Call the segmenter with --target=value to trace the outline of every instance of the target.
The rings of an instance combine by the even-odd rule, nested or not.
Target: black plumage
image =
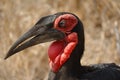
[[[77,16],[76,16],[79,22],[78,23],[74,29],[71,31],[76,32],[77,32],[79,40],[77,41],[79,41],[78,44],[72,53],[69,59],[62,67],[59,71],[60,72],[55,73],[51,71],[49,75],[49,79],[47,80],[120,80],[120,67],[113,63],[99,64],[92,65],[88,66],[82,66],[80,62],[82,56],[84,52],[84,42],[85,44],[84,37],[84,31],[82,22],[81,22]],[[65,14],[67,13],[59,13],[56,15],[60,15]],[[75,16],[74,13],[73,15]]]

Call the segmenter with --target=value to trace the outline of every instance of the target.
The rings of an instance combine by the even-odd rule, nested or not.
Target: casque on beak
[[[29,47],[36,45],[40,43],[49,42],[47,41],[57,40],[61,39],[65,37],[65,34],[60,31],[57,30],[53,28],[54,24],[54,20],[56,19],[56,15],[48,15],[50,16],[43,17],[29,30],[23,35],[12,45],[7,54],[5,58],[6,59],[11,56],[14,55],[14,54],[19,52]]]

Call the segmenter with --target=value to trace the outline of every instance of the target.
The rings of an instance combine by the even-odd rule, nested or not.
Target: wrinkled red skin
[[[74,28],[78,21],[75,16],[74,16],[71,14],[66,14],[59,16],[54,22],[54,27],[52,27],[66,34],[66,37],[64,39],[57,41],[53,42],[49,48],[48,51],[49,60],[50,68],[51,68],[53,72],[57,72],[61,67],[69,58],[71,54],[78,42],[78,38],[77,33],[73,32],[70,31]],[[64,27],[60,27],[59,24],[59,23],[62,19],[63,20],[65,21],[65,25]]]
[[[50,46],[48,50],[49,60],[50,68],[51,68],[53,72],[57,72],[61,67],[69,58],[71,54],[78,42],[78,38],[77,33],[73,32],[74,33],[71,33],[65,37],[65,39],[58,41],[53,42]]]

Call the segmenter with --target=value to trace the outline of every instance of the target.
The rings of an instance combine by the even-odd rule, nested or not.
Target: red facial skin
[[[71,32],[71,31],[75,26],[77,24],[77,20],[76,17],[72,16],[74,15],[69,14],[65,14],[60,16],[55,20],[54,24],[54,28],[61,31],[66,34],[66,37],[64,39],[57,41],[53,42],[50,46],[48,50],[49,61],[50,67],[51,68],[53,72],[57,72],[65,62],[69,59],[72,52],[76,46],[78,42],[78,37],[76,32]],[[65,27],[63,28],[59,27],[58,23],[62,20],[64,19],[65,21]]]
[[[58,30],[63,31],[65,33],[68,31],[70,31],[74,28],[77,23],[78,19],[77,21],[76,17],[70,14],[65,14],[60,16],[55,20],[54,24],[54,28]],[[62,28],[58,27],[60,26],[58,25],[61,20],[65,20],[66,21],[65,26],[67,27]]]

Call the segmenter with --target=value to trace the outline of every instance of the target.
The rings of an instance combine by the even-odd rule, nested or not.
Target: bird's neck
[[[79,76],[82,72],[81,73],[82,69],[81,71],[82,67],[80,61],[81,57],[83,53],[83,51],[84,50],[80,49],[80,47],[76,47],[80,45],[77,45],[73,52],[72,53],[70,57],[62,66],[58,72],[55,72],[51,71],[49,75],[49,79],[47,80],[59,80],[57,79],[62,80],[66,80],[64,79],[69,80],[67,78],[71,76],[73,76],[77,77],[77,74]]]
[[[71,62],[75,63],[73,62],[74,60],[74,58],[75,58],[80,55],[78,54],[80,53],[74,51],[78,51],[76,49],[79,43],[78,42],[78,36],[76,32],[72,32],[70,33],[67,34],[66,32],[66,37],[64,39],[58,40],[52,43],[49,48],[48,51],[49,61],[50,67],[53,71],[54,72],[58,72],[61,68],[66,62],[70,62],[71,65]],[[73,58],[73,60],[71,61],[68,60],[72,60],[69,58]],[[77,60],[80,61],[78,60],[79,58],[79,56],[78,58]],[[76,63],[76,59],[75,61]]]

